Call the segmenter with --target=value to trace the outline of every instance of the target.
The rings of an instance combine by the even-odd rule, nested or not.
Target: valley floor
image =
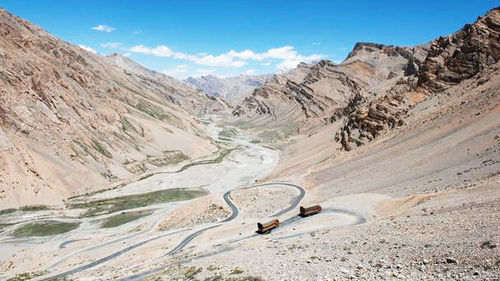
[[[327,129],[315,135],[297,137],[280,151],[249,141],[253,135],[228,126],[223,129],[212,124],[211,129],[222,148],[218,155],[151,176],[117,189],[69,200],[69,204],[86,208],[89,216],[77,209],[21,211],[1,215],[0,278],[20,280],[30,274],[35,280],[113,280],[353,280],[389,279],[394,280],[497,280],[500,275],[500,102],[499,80],[496,76],[473,91],[468,90],[471,80],[450,92],[429,98],[412,109],[406,126],[350,153],[324,150],[333,140]],[[23,237],[17,228],[35,220],[79,223],[77,228],[57,235],[41,237]],[[279,217],[282,226],[265,235],[255,234],[256,223]],[[319,215],[303,218],[297,216],[298,205],[322,204],[323,210]],[[112,217],[108,223],[118,225],[103,229],[103,221]],[[139,200],[145,191],[148,195],[149,205]],[[124,202],[138,202],[131,208],[121,208]],[[161,201],[167,195],[156,193],[178,188]]]

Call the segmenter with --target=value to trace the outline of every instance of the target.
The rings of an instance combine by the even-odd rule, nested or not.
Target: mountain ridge
[[[179,91],[164,81],[156,81],[154,77],[125,74],[123,70],[111,65],[101,57],[54,37],[41,28],[3,10],[0,14],[0,93],[0,154],[0,200],[5,207],[32,204],[60,204],[63,198],[104,187],[118,181],[132,178],[141,172],[158,168],[154,163],[166,162],[172,158],[170,151],[176,151],[192,159],[212,153],[215,149],[205,128],[193,115],[195,111],[204,112],[196,103],[205,97],[204,105],[218,103],[193,89],[190,93]]]
[[[297,131],[318,131],[322,127],[332,123],[344,123],[335,133],[335,140],[342,144],[343,149],[350,150],[372,140],[389,129],[405,125],[404,117],[410,106],[414,106],[415,101],[422,101],[434,91],[455,85],[461,80],[470,78],[480,72],[480,65],[492,65],[499,60],[498,36],[499,8],[494,8],[473,24],[469,24],[452,35],[439,38],[428,43],[411,47],[403,47],[373,43],[361,42],[357,43],[344,61],[339,64],[323,61],[310,65],[304,64],[293,71],[300,73],[293,76],[280,75],[258,88],[234,108],[233,115],[238,122],[260,125],[269,123],[278,128],[282,127],[291,121]],[[455,74],[453,69],[466,75]]]
[[[210,74],[198,78],[190,77],[184,80],[188,84],[203,91],[212,96],[217,97],[221,97],[233,104],[237,103],[245,97],[252,93],[254,89],[263,84],[272,77],[272,74],[256,75],[247,75],[243,74],[238,76],[221,78]]]

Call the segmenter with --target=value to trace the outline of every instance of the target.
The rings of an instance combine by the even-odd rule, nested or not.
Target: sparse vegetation
[[[39,271],[37,272],[29,272],[18,274],[14,277],[8,279],[5,281],[23,281],[32,279],[43,275],[47,273],[46,271]]]
[[[14,208],[8,208],[10,209],[6,209],[0,210],[0,215],[10,214],[15,212],[18,210]]]
[[[23,211],[34,211],[47,210],[49,209],[48,206],[42,205],[26,205],[28,206],[24,206],[20,207],[20,210]]]
[[[202,271],[202,269],[201,267],[191,266],[187,268],[185,272],[185,277],[188,279],[193,279],[195,275],[196,275]]]
[[[105,157],[112,158],[112,154],[101,144],[97,141],[96,140],[92,140],[92,147],[96,150],[101,154],[105,156]]]
[[[204,270],[203,268],[194,266],[186,266],[178,265],[176,266],[171,266],[159,273],[148,277],[144,280],[152,281],[163,280],[199,280],[195,277]],[[210,281],[262,281],[263,279],[257,276],[229,276],[223,277],[220,273],[216,273],[215,275],[207,278],[203,278],[203,280]],[[230,274],[236,275],[240,274],[244,271],[237,267],[233,269],[235,273]],[[213,267],[213,270],[219,270],[222,268],[209,266],[207,270],[213,271],[209,269]]]
[[[139,125],[137,125],[137,127],[130,122],[127,118],[123,117],[121,119],[120,117],[121,129],[127,134],[131,133],[129,132],[134,132],[142,137],[144,137],[144,128]]]
[[[219,163],[228,155],[234,150],[236,149],[234,148],[230,149],[223,149],[220,151],[218,156],[214,159],[202,160],[189,163],[182,167],[178,172],[181,172],[193,166],[199,165],[212,164]]]
[[[161,120],[167,119],[168,117],[163,111],[160,107],[156,106],[149,102],[143,99],[140,99],[135,106],[137,109],[154,118]]]
[[[130,172],[139,175],[144,173],[149,170],[145,163],[148,163],[157,167],[162,167],[177,164],[181,162],[189,159],[189,157],[179,150],[173,151],[164,151],[164,156],[154,156],[148,155],[146,160],[139,162],[133,162],[127,159],[124,163],[126,169]]]
[[[233,128],[226,128],[219,132],[219,137],[230,138],[231,138],[237,135],[237,130]]]
[[[126,132],[130,130],[131,129],[135,131],[135,129],[132,124],[127,120],[129,119],[122,117],[124,118],[120,118],[120,122],[122,126],[121,125],[122,130]]]
[[[235,275],[243,273],[243,270],[241,268],[237,267],[236,267],[232,269],[231,268],[230,274]]]
[[[213,265],[209,265],[207,268],[208,271],[211,271],[220,270],[221,268],[217,266]]]
[[[0,210],[0,215],[12,214],[13,213],[17,211],[26,211],[24,212],[34,211],[49,210],[49,207],[45,205],[25,205],[27,206],[23,206],[18,209],[14,208],[12,208]]]
[[[128,171],[137,175],[138,175],[142,174],[148,170],[148,168],[146,167],[144,162],[138,162],[140,163],[135,163],[129,164],[125,167]]]
[[[176,151],[164,151],[165,156],[157,157],[148,157],[147,162],[158,167],[173,165],[177,164],[181,162],[189,159],[189,157],[179,150],[174,150]]]
[[[102,225],[103,228],[110,228],[119,226],[135,220],[143,217],[151,215],[153,213],[150,211],[137,211],[133,212],[129,212],[125,213],[126,212],[113,216],[109,217],[103,220]]]
[[[0,232],[3,232],[5,228],[9,227],[10,226],[14,224],[6,223],[0,223]]]
[[[63,233],[68,232],[76,228],[81,224],[76,222],[70,222],[48,221],[42,221],[40,222],[36,222],[24,224],[19,227],[15,229],[13,235],[16,237],[46,236],[49,236]]]
[[[271,129],[267,129],[262,131],[258,134],[258,138],[262,141],[260,142],[268,143],[272,143],[288,141],[289,138],[297,132],[297,126],[293,124],[288,124]]]
[[[68,203],[69,208],[87,209],[83,214],[84,217],[97,216],[95,215],[107,214],[123,210],[143,207],[156,204],[187,200],[206,195],[206,191],[200,188],[174,188],[172,189],[163,190],[140,194],[131,195],[107,199],[80,203]]]
[[[264,280],[260,277],[256,276],[243,276],[241,277],[230,277],[222,279],[220,280],[229,281],[262,281]]]

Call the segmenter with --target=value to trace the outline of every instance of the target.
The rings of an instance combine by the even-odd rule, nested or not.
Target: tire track
[[[142,231],[128,235],[124,237],[106,242],[77,251],[70,254],[62,258],[47,268],[48,269],[52,269],[58,266],[66,261],[70,258],[78,254],[85,252],[91,251],[110,245],[130,239],[145,233],[149,231],[155,227],[163,218],[165,214],[164,213],[160,213],[158,218],[151,223],[147,228]],[[86,238],[82,239],[69,240],[64,242],[58,247],[63,248],[63,246],[67,244],[81,240],[89,239],[90,238]]]
[[[69,276],[79,272],[96,266],[106,262],[119,256],[143,245],[152,241],[177,233],[181,232],[186,230],[179,230],[179,231],[168,233],[151,238],[137,243],[127,247],[119,251],[95,261],[78,267],[46,278],[40,279],[42,281],[53,280]]]

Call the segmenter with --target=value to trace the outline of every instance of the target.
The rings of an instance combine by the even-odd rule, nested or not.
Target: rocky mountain
[[[404,48],[367,43],[358,43],[347,59],[341,64],[337,65],[325,60],[315,64],[301,64],[293,71],[283,75],[275,75],[269,82],[258,88],[238,106],[233,110],[233,115],[252,121],[268,119],[277,124],[293,121],[299,129],[307,129],[336,120],[350,112],[356,103],[371,101],[391,89],[401,80],[410,80],[411,73],[408,69],[419,63],[425,58],[426,46],[419,46],[412,48]]]
[[[235,77],[220,78],[214,75],[207,75],[196,78],[190,77],[185,80],[186,83],[211,95],[217,97],[222,97],[226,100],[232,103],[238,103],[245,97],[251,94],[254,89],[264,84],[273,75],[242,75]]]
[[[54,37],[42,29],[1,9],[0,14],[0,199],[3,208],[31,204],[56,204],[68,196],[102,188],[110,184],[131,178],[148,170],[209,154],[215,149],[205,128],[191,113],[206,111],[206,104],[217,103],[217,99],[209,99],[203,94],[170,78],[150,71],[125,58],[115,55],[104,58]]]
[[[354,147],[359,146],[377,137],[389,129],[404,125],[404,119],[411,107],[423,100],[429,95],[443,91],[465,80],[481,74],[482,84],[489,79],[487,73],[482,73],[484,69],[497,63],[500,58],[500,8],[492,10],[484,16],[479,18],[474,24],[467,24],[459,31],[449,36],[439,38],[431,42],[425,59],[414,60],[410,59],[405,72],[414,78],[410,81],[401,80],[389,91],[382,97],[360,106],[351,112],[347,117],[341,129],[337,133],[335,139],[340,142],[345,150],[350,150]]]
[[[302,64],[288,75],[278,75],[257,89],[232,111],[238,122],[246,121],[256,125],[272,124],[281,131],[287,123],[287,128],[298,132],[315,131],[325,126],[330,126],[334,132],[334,140],[340,143],[343,150],[349,150],[373,140],[388,130],[405,125],[405,117],[411,107],[420,102],[433,92],[440,91],[478,74],[485,68],[498,62],[499,56],[499,33],[500,13],[497,7],[473,24],[469,24],[453,35],[439,38],[427,44],[411,47],[402,47],[371,43],[357,43],[345,61],[337,65],[325,60],[313,65]]]
[[[489,12],[484,16],[479,18],[474,24],[467,24],[459,31],[451,35],[438,38],[431,43],[430,50],[418,74],[419,79],[418,86],[433,91],[440,91],[458,83],[465,79],[470,78],[479,73],[485,68],[496,63],[500,60],[500,8],[495,8]]]

